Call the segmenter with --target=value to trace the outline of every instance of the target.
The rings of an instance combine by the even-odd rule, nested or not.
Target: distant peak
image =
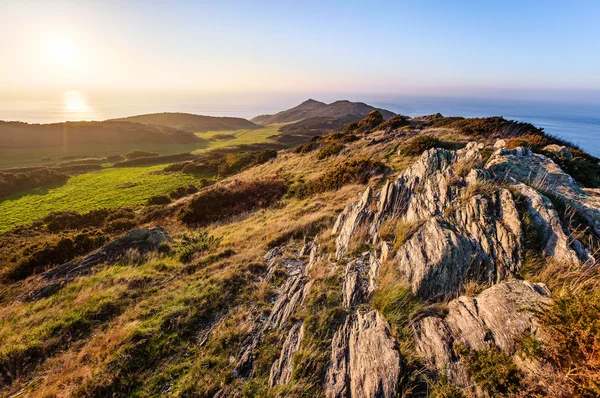
[[[325,103],[315,100],[311,98],[309,98],[309,99],[301,103],[300,105],[325,105]]]

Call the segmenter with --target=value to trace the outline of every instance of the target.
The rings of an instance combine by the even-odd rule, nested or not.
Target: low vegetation
[[[433,148],[440,147],[441,143],[439,139],[431,135],[419,135],[405,142],[401,145],[399,149],[399,153],[406,156],[417,156],[428,150]]]
[[[469,351],[463,347],[459,351],[462,357],[461,359],[466,363],[467,371],[475,383],[490,397],[503,397],[510,396],[519,392],[522,390],[521,385],[524,376],[517,366],[512,358],[497,348],[487,348]]]
[[[182,208],[179,213],[179,218],[184,224],[197,226],[231,217],[260,208],[267,207],[281,198],[287,190],[287,186],[283,180],[271,179],[273,180],[259,180],[234,183],[227,186],[216,186],[197,195]]]
[[[33,169],[10,172],[0,172],[0,197],[16,194],[23,191],[44,186],[51,186],[55,184],[61,184],[67,181],[69,176],[63,172],[61,172],[47,168],[31,168]]]
[[[340,189],[342,186],[350,184],[364,184],[368,182],[370,178],[384,173],[387,169],[383,163],[374,161],[369,159],[357,159],[359,160],[346,161],[335,166],[319,178],[305,182],[301,180],[296,182],[290,186],[289,196],[300,198],[305,198],[318,193]]]
[[[68,211],[85,212],[96,209],[105,208],[117,208],[144,205],[149,198],[158,195],[168,195],[177,188],[183,185],[188,185],[200,182],[201,177],[179,173],[172,173],[166,174],[161,172],[164,166],[106,169],[72,177],[64,184],[58,187],[49,188],[43,191],[35,190],[26,191],[8,199],[0,202],[0,232],[6,231],[16,226],[32,222],[58,211]]]

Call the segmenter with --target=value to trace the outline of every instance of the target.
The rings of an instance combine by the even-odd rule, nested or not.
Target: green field
[[[216,131],[207,131],[209,132],[195,133],[198,137],[210,140],[209,148],[213,148],[238,145],[276,142],[275,140],[269,137],[279,134],[279,129],[283,124],[271,124],[255,130]],[[235,138],[219,140],[214,138],[219,135],[233,135]]]
[[[3,199],[0,203],[0,232],[8,230],[18,225],[26,224],[44,217],[52,212],[70,210],[81,212],[104,207],[111,208],[144,204],[151,196],[168,194],[179,186],[197,183],[201,178],[181,173],[159,173],[166,165],[156,165],[144,167],[111,168],[79,175],[71,178],[64,184],[58,187],[34,189],[14,196]]]
[[[201,143],[185,144],[146,143],[124,144],[75,145],[64,147],[36,148],[14,148],[8,149],[0,148],[0,169],[4,168],[45,165],[49,165],[67,161],[65,157],[76,157],[85,158],[104,157],[114,155],[124,155],[136,149],[151,152],[156,152],[162,155],[169,155],[188,152],[197,153],[207,149],[221,147],[257,143],[275,142],[270,136],[277,135],[280,124],[273,124],[255,130],[213,131],[198,133],[195,135],[210,141]],[[213,139],[216,135],[233,135],[236,138],[224,139]]]

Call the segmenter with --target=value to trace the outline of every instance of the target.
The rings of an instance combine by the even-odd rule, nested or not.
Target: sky
[[[458,0],[448,1],[244,1],[62,1],[0,0],[0,99],[42,98],[53,95],[84,92],[91,95],[111,97],[159,94],[164,96],[285,94],[290,93],[340,93],[513,96],[525,94],[543,98],[568,97],[583,99],[600,99],[600,1],[475,1]],[[78,99],[72,98],[71,107],[77,107]]]

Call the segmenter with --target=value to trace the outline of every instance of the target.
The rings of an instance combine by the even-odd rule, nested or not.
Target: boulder
[[[104,263],[109,264],[114,264],[126,256],[129,252],[134,251],[141,255],[154,251],[160,250],[162,244],[172,240],[164,228],[159,226],[152,228],[143,228],[130,231],[120,238],[112,241],[95,251],[79,260],[66,263],[53,268],[42,275],[46,279],[69,278],[90,272],[93,266]]]

